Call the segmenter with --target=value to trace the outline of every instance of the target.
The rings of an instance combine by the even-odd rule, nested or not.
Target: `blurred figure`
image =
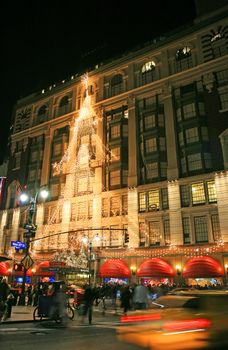
[[[139,283],[134,289],[133,300],[135,309],[145,309],[147,308],[148,298],[148,289],[145,285],[144,287],[142,280],[140,285]]]
[[[0,299],[5,302],[7,299],[8,295],[10,291],[10,288],[8,284],[7,283],[6,278],[3,278],[0,284]]]
[[[86,285],[85,288],[84,296],[84,300],[83,302],[85,306],[85,311],[83,316],[82,323],[84,320],[84,318],[87,314],[88,316],[88,320],[90,325],[92,323],[92,319],[93,303],[95,299],[95,295],[94,291],[91,287],[90,285]]]
[[[11,317],[12,309],[12,308],[14,304],[14,299],[15,299],[13,294],[12,291],[10,291],[7,297],[7,316],[5,317],[9,318]]]
[[[127,315],[127,313],[129,310],[131,306],[132,293],[130,289],[129,285],[125,285],[127,286],[123,286],[123,288],[121,292],[121,306],[123,309],[124,316],[125,315]]]

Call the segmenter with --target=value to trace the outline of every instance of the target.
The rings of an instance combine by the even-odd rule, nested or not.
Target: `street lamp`
[[[89,286],[91,286],[91,269],[92,253],[92,243],[93,241],[98,242],[100,242],[100,238],[97,233],[94,238],[91,240],[89,240],[89,238],[85,236],[82,239],[82,241],[83,243],[88,245],[88,265],[89,281]]]
[[[19,302],[20,305],[25,305],[25,292],[26,274],[27,270],[32,266],[33,262],[29,254],[30,240],[30,238],[34,237],[38,226],[33,223],[34,215],[36,211],[37,200],[39,197],[45,200],[48,196],[49,194],[48,190],[44,187],[42,188],[41,188],[36,192],[35,197],[30,196],[27,192],[22,193],[19,198],[21,203],[25,203],[29,202],[29,211],[28,220],[24,227],[27,231],[24,234],[25,241],[26,245],[25,255],[23,259],[22,258],[22,263],[24,266],[23,277],[22,288],[20,297]]]

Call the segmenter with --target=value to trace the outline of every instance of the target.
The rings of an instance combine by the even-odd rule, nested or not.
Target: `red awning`
[[[137,274],[138,277],[173,277],[175,273],[172,267],[169,263],[164,260],[160,258],[152,258],[143,262],[140,266],[136,274]]]
[[[44,262],[40,262],[36,267],[36,270],[35,275],[40,276],[48,276],[46,277],[50,276],[54,276],[55,274],[55,272],[53,271],[48,271],[49,267],[50,269],[50,265],[49,261],[42,261]]]
[[[10,265],[6,262],[1,262],[0,265],[0,276],[8,276],[9,274]]]
[[[188,261],[185,266],[183,270],[183,277],[186,278],[201,278],[206,277],[204,278],[215,277],[220,277],[224,275],[224,270],[220,263],[216,260],[208,256],[197,256],[199,257],[194,257],[189,260]]]
[[[122,260],[118,259],[110,259],[103,263],[99,271],[99,276],[103,278],[107,277],[114,278],[129,278],[131,274],[130,270],[126,263]]]

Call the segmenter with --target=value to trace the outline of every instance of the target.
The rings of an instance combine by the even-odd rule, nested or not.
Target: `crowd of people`
[[[87,284],[79,288],[78,286],[73,289],[72,286],[68,286],[64,283],[41,283],[26,286],[26,305],[37,306],[41,295],[49,297],[56,301],[55,303],[60,309],[60,314],[63,310],[67,295],[73,294],[74,300],[73,304],[77,310],[78,309],[82,316],[89,314],[89,320],[92,318],[92,307],[95,306],[101,305],[105,313],[107,306],[107,301],[115,311],[119,307],[123,309],[123,314],[127,314],[128,310],[145,309],[149,307],[151,301],[155,300],[159,297],[166,294],[176,287],[181,287],[174,284],[167,284],[163,283],[155,284],[144,284],[143,280],[137,283],[131,285],[123,283],[122,284],[114,283],[105,283],[92,286]],[[17,305],[19,298],[19,289],[11,287],[7,282],[6,278],[0,278],[0,314],[5,309],[5,318],[11,318],[12,305]],[[182,285],[183,288],[208,289],[219,289],[221,285],[204,285],[203,287],[198,285]],[[74,293],[69,293],[70,291]]]

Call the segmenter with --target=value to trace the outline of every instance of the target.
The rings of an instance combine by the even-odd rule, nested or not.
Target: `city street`
[[[90,348],[96,350],[112,350],[116,349],[125,350],[135,350],[142,349],[139,346],[117,341],[116,332],[117,321],[110,318],[105,319],[95,317],[94,324],[90,326],[87,324],[83,325],[79,325],[77,321],[73,321],[69,323],[68,327],[63,328],[50,321],[35,323],[31,322],[10,324],[0,324],[0,340],[2,349],[13,350],[42,350],[76,350],[74,349],[86,350]]]

